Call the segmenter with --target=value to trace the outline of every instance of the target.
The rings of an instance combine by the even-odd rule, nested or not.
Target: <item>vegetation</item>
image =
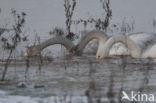
[[[66,28],[64,29],[59,27],[55,27],[52,31],[49,32],[50,35],[61,36],[63,36],[67,38],[72,41],[76,41],[80,35],[71,30],[72,25],[84,24],[84,28],[88,26],[90,24],[94,25],[94,29],[102,31],[107,33],[108,32],[113,32],[113,28],[115,28],[124,34],[125,34],[134,30],[135,20],[130,23],[126,22],[126,20],[122,20],[124,21],[119,25],[117,24],[113,24],[111,29],[110,21],[112,17],[112,10],[110,6],[110,0],[100,0],[103,12],[100,14],[105,14],[105,16],[101,16],[104,18],[97,17],[99,18],[96,18],[93,17],[86,20],[81,19],[77,20],[73,20],[73,15],[74,15],[77,3],[76,0],[64,0],[65,21]],[[19,13],[15,10],[12,10],[12,14],[14,19],[14,24],[11,29],[4,28],[0,28],[0,38],[3,49],[9,52],[8,56],[5,62],[1,79],[1,81],[5,81],[6,80],[6,76],[8,69],[9,65],[10,65],[12,60],[12,56],[14,52],[20,44],[22,42],[24,42],[29,41],[27,36],[23,30],[26,20],[25,22],[26,13],[24,12]],[[88,101],[88,103],[92,103],[95,102],[91,99],[95,97],[97,97],[98,98],[96,102],[101,103],[100,98],[101,95],[97,95],[101,89],[102,88],[98,88],[98,85],[95,77],[94,76],[96,72],[96,66],[93,64],[101,64],[87,58],[86,62],[87,61],[89,65],[89,75],[88,73],[89,79],[88,88],[85,92],[85,96],[87,97]],[[37,61],[38,70],[39,72],[39,76],[41,76],[41,70],[44,63],[48,66],[49,62],[54,61],[48,56],[50,55],[46,56],[49,57],[48,59],[42,56],[41,51],[38,56],[34,57],[30,57],[24,58],[26,67],[25,72],[25,79],[27,80],[29,72],[31,61],[33,61],[32,65],[33,63]],[[109,100],[110,103],[115,103],[114,99],[116,95],[114,85],[115,87],[115,77],[116,73],[114,69],[111,68],[108,72],[110,73],[108,83],[109,83],[108,88],[107,92],[106,90],[106,95]],[[119,91],[118,95],[120,95],[124,87],[123,85],[125,80],[124,80],[126,68],[129,64],[126,62],[128,62],[127,57],[121,56],[119,60],[118,59],[117,64],[121,70],[121,78],[122,76],[121,83],[121,87]],[[153,65],[149,64],[151,63],[142,64],[144,65],[139,68],[144,70],[144,76],[143,80],[142,87],[140,87],[140,91],[143,91],[144,87],[147,86],[148,82],[149,72],[148,68],[152,68],[153,70]],[[71,54],[70,56],[66,57],[63,58],[63,64],[65,71],[68,71],[70,63],[69,64]],[[7,37],[6,37],[2,34],[7,31],[8,32],[12,31],[13,33]],[[40,37],[36,35],[36,40],[34,44],[40,44]],[[42,88],[46,86],[42,85],[37,85],[33,87],[36,88]],[[155,27],[156,25],[156,20],[153,20],[153,27]],[[121,97],[122,96],[118,96],[118,101],[122,103],[121,98]],[[81,65],[76,61],[77,66],[78,64],[78,70]],[[105,68],[101,67],[101,68],[106,69],[108,68]],[[1,10],[0,8],[0,12],[1,14]],[[134,62],[133,65],[135,65]],[[25,84],[24,87],[26,87]]]
[[[13,29],[11,29],[15,32],[11,35],[10,34],[11,40],[8,40],[10,38],[6,38],[2,37],[4,35],[1,35],[1,40],[3,43],[3,48],[10,51],[9,54],[8,59],[7,57],[6,63],[4,67],[4,69],[1,80],[3,81],[5,80],[5,76],[7,72],[8,66],[10,63],[10,59],[13,52],[17,47],[19,43],[23,40],[24,41],[28,40],[27,39],[26,37],[22,37],[22,27],[24,27],[25,19],[26,14],[23,12],[20,14],[19,14],[14,10],[12,10],[12,12],[14,19],[15,24],[13,25]],[[11,44],[10,42],[11,41]]]

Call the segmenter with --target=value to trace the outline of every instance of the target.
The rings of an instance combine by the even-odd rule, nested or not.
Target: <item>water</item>
[[[120,101],[121,91],[124,90],[127,92],[133,91],[137,91],[145,93],[152,93],[156,95],[156,72],[155,63],[152,61],[147,59],[141,60],[137,59],[137,60],[132,59],[129,57],[116,57],[108,58],[100,62],[96,61],[94,56],[88,56],[76,57],[68,56],[64,58],[62,53],[60,53],[61,50],[59,46],[54,46],[48,50],[53,51],[54,57],[58,53],[60,56],[60,58],[54,58],[53,61],[44,61],[44,64],[39,71],[38,62],[33,62],[38,60],[31,60],[31,64],[26,74],[26,68],[25,61],[13,61],[9,67],[6,78],[9,80],[1,83],[0,81],[0,103],[50,103],[55,102],[60,103],[61,100],[67,96],[67,101],[70,101],[69,98],[72,97],[72,102],[77,103],[87,103],[89,99],[88,98],[88,90],[92,98],[101,98],[101,102],[102,101],[106,102],[111,101],[111,96],[114,101]],[[30,45],[34,42],[35,33],[41,36],[41,42],[51,37],[48,32],[53,28],[57,26],[65,29],[65,18],[64,13],[63,0],[0,0],[0,7],[2,11],[0,14],[0,27],[12,28],[13,20],[14,22],[11,12],[12,8],[19,12],[23,11],[27,13],[26,19],[26,23],[24,28],[24,32],[29,35],[30,41],[19,47],[17,51],[13,55],[17,58],[16,54],[20,54],[20,50],[26,51],[25,46]],[[134,23],[134,31],[130,32],[155,32],[155,27],[152,26],[153,19],[156,19],[156,11],[155,0],[111,0],[111,6],[113,13],[113,15],[110,26],[114,24],[120,24],[124,21],[129,24]],[[73,20],[103,17],[101,5],[98,0],[89,0],[79,1],[77,0],[77,6],[75,12],[73,16]],[[79,33],[85,28],[81,25],[72,25],[72,31]],[[6,58],[8,53],[4,50],[0,50],[0,57]],[[0,62],[0,75],[1,77],[4,66],[4,62]],[[26,88],[20,88],[16,86],[21,83],[26,83]],[[90,30],[94,29],[91,25],[85,29]],[[112,32],[115,34],[118,32]],[[5,33],[5,37],[6,35],[9,33]],[[57,51],[56,48],[59,48]]]
[[[63,96],[70,96],[74,98],[76,97],[87,98],[86,93],[88,90],[92,98],[102,98],[107,100],[105,101],[109,101],[110,97],[109,97],[108,93],[114,93],[113,97],[115,101],[119,101],[121,95],[121,91],[123,90],[128,92],[132,91],[146,93],[151,93],[156,95],[155,88],[156,82],[155,84],[156,76],[155,77],[156,72],[155,63],[150,60],[146,59],[140,60],[136,60],[129,57],[113,57],[105,59],[99,62],[95,60],[95,56],[84,56],[80,57],[73,57],[71,58],[67,57],[54,59],[53,61],[49,62],[45,62],[40,71],[38,67],[38,63],[31,60],[29,69],[27,73],[25,73],[26,67],[23,62],[17,62],[17,65],[13,61],[10,65],[6,77],[9,81],[4,83],[2,82],[0,86],[0,90],[4,90],[9,92],[9,94],[14,96],[19,95],[25,98],[31,97],[34,101],[34,98],[44,98],[45,100],[48,98],[52,98],[52,96],[59,96],[60,99],[62,95]],[[18,85],[23,82],[26,84],[26,88],[19,88]],[[2,68],[0,72],[2,74]],[[3,65],[3,63],[0,64]],[[84,99],[79,99],[82,100]]]

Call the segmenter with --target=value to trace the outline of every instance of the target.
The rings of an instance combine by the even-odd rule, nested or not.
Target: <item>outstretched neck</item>
[[[120,42],[126,45],[127,47],[130,51],[132,57],[135,58],[140,58],[141,54],[141,50],[140,49],[135,43],[136,42],[134,42],[130,39],[123,35],[115,35],[117,36],[113,36],[109,39],[108,40],[105,44],[101,47],[103,51],[103,57],[105,57],[109,55],[109,52],[111,48],[116,42]]]
[[[97,39],[99,44],[101,44],[105,42],[106,42],[107,38],[107,36],[104,32],[93,30],[95,31],[92,31],[88,33],[83,37],[82,38],[78,44],[76,50],[77,53],[81,53],[85,47],[91,40],[96,39]]]
[[[64,37],[58,36],[55,37],[50,39],[49,39],[44,42],[39,44],[38,47],[39,45],[41,50],[42,50],[47,47],[55,44],[60,44],[64,46],[69,52],[70,50],[74,45],[71,41]]]
[[[58,36],[55,37],[50,39],[49,39],[35,46],[29,47],[26,54],[29,56],[39,55],[37,54],[39,53],[45,48],[52,45],[56,44],[60,44],[63,45],[70,53],[71,48],[75,47],[74,46],[74,45],[71,41],[64,37]]]

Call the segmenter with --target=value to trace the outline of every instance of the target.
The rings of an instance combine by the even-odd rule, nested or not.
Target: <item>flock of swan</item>
[[[62,45],[71,53],[76,55],[77,54],[82,54],[83,50],[90,41],[94,39],[97,39],[98,43],[98,47],[96,55],[96,59],[98,59],[99,60],[109,56],[116,55],[129,55],[134,58],[156,58],[156,34],[152,33],[142,33],[144,32],[130,34],[126,35],[120,35],[108,36],[103,32],[94,30],[87,33],[81,38],[80,42],[76,45],[73,44],[73,42],[64,37],[60,36],[57,36],[48,40],[44,41],[46,42],[41,43],[38,45],[29,47],[25,53],[24,56],[32,56],[37,55],[45,48],[51,45],[57,44],[61,44]]]

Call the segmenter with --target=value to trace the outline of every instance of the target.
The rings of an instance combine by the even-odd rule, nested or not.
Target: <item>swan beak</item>
[[[27,57],[28,55],[28,53],[26,51],[24,54],[24,57]]]
[[[100,62],[101,59],[100,56],[97,56],[96,59]]]

